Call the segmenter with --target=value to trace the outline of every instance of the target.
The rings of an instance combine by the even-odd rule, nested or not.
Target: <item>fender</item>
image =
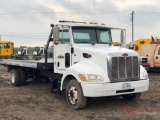
[[[143,75],[145,71],[147,75],[148,74],[145,68],[141,65],[140,66],[140,79],[147,79],[143,77],[145,76],[143,76]]]
[[[100,84],[101,83],[105,82],[109,82],[108,73],[105,73],[100,67],[93,63],[89,61],[83,61],[79,62],[73,65],[67,69],[63,75],[62,79],[61,80],[61,84],[62,82],[61,87],[61,91],[62,89],[62,88],[65,78],[69,75],[71,75],[75,77],[79,83],[85,82],[87,81],[82,81],[79,77],[78,75],[81,74],[94,74],[99,75],[103,77],[104,81],[100,81]],[[99,83],[99,82],[93,82],[95,83]],[[86,82],[89,83],[91,82]],[[92,81],[91,83],[93,83]]]

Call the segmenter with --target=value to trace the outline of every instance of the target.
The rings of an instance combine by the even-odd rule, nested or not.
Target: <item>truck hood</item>
[[[80,47],[80,51],[83,53],[94,54],[98,54],[98,55],[102,54],[100,55],[104,54],[102,55],[117,56],[122,56],[122,54],[127,53],[129,57],[130,56],[138,56],[138,53],[134,51],[128,49],[120,46],[102,46],[104,47],[100,46],[96,46],[96,45],[94,46],[84,46]]]

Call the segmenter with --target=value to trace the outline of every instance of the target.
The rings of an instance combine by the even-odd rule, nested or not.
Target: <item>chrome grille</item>
[[[139,65],[138,62],[138,58],[137,57],[133,57],[133,77],[138,77],[138,72],[139,74],[138,69],[139,68],[138,65]]]
[[[119,67],[119,78],[125,79],[126,78],[125,71],[125,58],[123,57],[119,57],[119,64],[120,62]]]
[[[114,76],[114,79],[118,79],[118,59],[115,57],[113,57],[112,60],[112,74],[113,72],[112,76]]]
[[[112,78],[114,81],[117,80],[127,80],[133,78],[138,78],[139,76],[139,64],[138,57],[112,57]]]

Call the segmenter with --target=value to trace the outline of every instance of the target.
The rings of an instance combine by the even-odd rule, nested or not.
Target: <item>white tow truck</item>
[[[121,42],[123,43],[125,39],[125,30],[116,28],[107,27],[103,25],[87,24],[75,23],[68,23],[69,21],[60,21],[63,22],[67,22],[67,25],[63,23],[59,24],[51,25],[52,28],[50,33],[49,38],[45,47],[45,58],[36,61],[32,60],[20,60],[4,59],[0,60],[0,64],[8,67],[9,71],[11,71],[11,81],[13,85],[17,86],[21,85],[26,84],[28,78],[30,77],[39,79],[43,77],[50,79],[50,90],[53,92],[57,91],[59,93],[65,92],[67,102],[69,106],[74,109],[81,109],[85,107],[87,102],[87,98],[92,97],[97,97],[118,96],[128,100],[135,100],[139,98],[142,92],[148,91],[149,85],[149,80],[148,75],[145,69],[140,65],[139,56],[137,52],[124,48],[120,46],[117,47],[112,45],[112,37],[111,30],[120,30]],[[47,51],[50,44],[53,44],[54,49],[53,50],[54,58],[48,58]]]

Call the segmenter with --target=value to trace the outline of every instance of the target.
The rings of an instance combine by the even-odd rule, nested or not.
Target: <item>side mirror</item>
[[[53,29],[53,32],[54,44],[57,45],[59,44],[59,27],[55,26]]]
[[[121,43],[124,44],[125,44],[125,36],[126,32],[125,29],[122,29],[121,32]]]

